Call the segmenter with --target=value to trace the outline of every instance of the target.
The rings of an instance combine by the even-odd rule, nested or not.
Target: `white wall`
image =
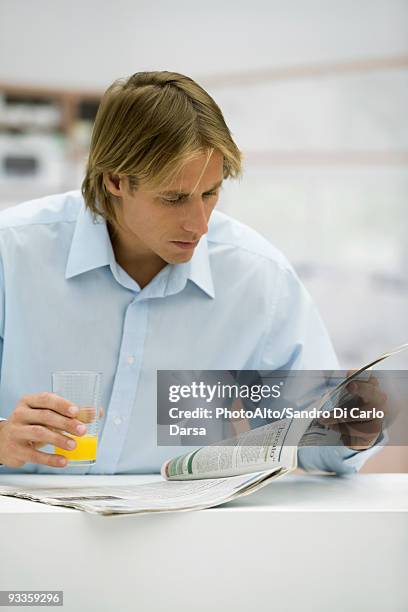
[[[169,69],[189,74],[195,78],[232,71],[237,72],[256,68],[401,54],[408,50],[408,6],[405,0],[271,0],[157,0],[153,2],[145,0],[0,0],[0,81],[53,84],[62,86],[104,88],[114,79],[141,70]]]

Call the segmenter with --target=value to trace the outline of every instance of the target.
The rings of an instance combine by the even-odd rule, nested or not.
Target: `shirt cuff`
[[[368,449],[360,451],[354,450],[344,446],[299,447],[298,452],[298,466],[307,471],[321,471],[335,473],[339,475],[344,474],[349,474],[358,472],[367,460],[382,450],[386,442],[383,432],[374,445]]]

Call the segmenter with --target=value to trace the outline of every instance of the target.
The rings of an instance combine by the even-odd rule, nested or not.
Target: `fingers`
[[[332,416],[328,417],[321,417],[317,420],[323,425],[332,426],[343,423],[366,422],[370,422],[374,419],[370,417],[355,416],[353,417],[349,415],[348,411],[346,416],[340,417],[336,417]],[[330,427],[333,429],[335,427]],[[364,414],[363,412],[360,414]]]
[[[53,467],[63,467],[67,464],[67,460],[64,456],[44,452],[34,449],[33,450],[26,452],[23,457],[25,462],[37,464],[47,465]]]
[[[78,419],[84,423],[88,423],[92,422],[95,418],[96,413],[96,409],[95,407],[91,407],[85,406],[86,407],[81,407],[77,416]]]
[[[61,414],[67,417],[78,416],[79,408],[73,405],[73,403],[60,396],[47,392],[37,393],[38,394],[27,395],[22,398],[21,402],[33,408],[40,408],[52,410]]]
[[[358,396],[363,399],[365,404],[370,404],[378,408],[382,406],[386,401],[387,397],[385,393],[380,389],[379,384],[377,378],[375,383],[370,381],[353,381],[347,385],[347,389],[354,395]]]
[[[331,427],[336,424],[347,423],[354,423],[359,422],[363,423],[376,422],[382,423],[386,413],[384,405],[380,409],[369,403],[361,406],[343,407],[335,407],[332,413],[328,416],[322,416],[318,418],[318,422]]]
[[[352,426],[345,424],[339,426],[339,430],[341,433],[341,438],[344,445],[354,450],[363,450],[371,447],[377,440],[381,432],[381,424],[376,423],[374,420],[369,423],[353,423]]]
[[[79,418],[79,412],[77,418],[67,418],[54,411],[46,409],[42,410],[37,408],[33,408],[27,407],[27,408],[22,415],[20,422],[27,424],[38,424],[43,425],[49,428],[63,431],[79,436],[84,434],[87,430],[86,426]]]
[[[326,425],[331,429],[340,433],[343,444],[354,450],[362,450],[371,447],[377,440],[382,431],[382,419],[376,418],[377,419],[363,420],[350,420],[330,419],[335,422],[328,423],[328,419],[318,419],[321,423]]]
[[[370,375],[369,379],[364,381],[356,379],[347,384],[346,389],[355,397],[341,397],[333,413],[329,417],[317,419],[321,424],[329,426],[331,429],[338,430],[336,424],[346,423],[363,422],[368,423],[373,420],[382,421],[383,417],[387,411],[387,396],[380,388],[378,379],[374,375]],[[346,374],[351,375],[356,371],[351,370]]]
[[[371,437],[375,434],[379,434],[382,429],[382,425],[381,420],[373,420],[366,422],[356,421],[344,423],[338,425],[338,431],[344,435],[348,435],[360,437]]]
[[[2,438],[1,441],[2,452],[1,463],[9,467],[16,468],[22,467],[26,462],[39,463],[55,467],[63,467],[67,465],[67,461],[64,457],[49,453],[39,452],[36,447],[48,442],[47,434],[57,434],[39,426],[31,426],[39,429],[31,432],[29,437],[37,439],[37,442],[25,439],[25,435],[30,426],[20,425],[7,420],[1,431]]]
[[[30,443],[45,445],[49,444],[72,451],[76,446],[76,442],[71,438],[41,425],[28,425],[28,426],[21,428],[18,435],[19,440]]]
[[[366,450],[372,447],[375,443],[378,437],[371,439],[372,438],[367,439],[351,436],[346,434],[341,436],[342,441],[343,445],[353,450],[359,451]]]

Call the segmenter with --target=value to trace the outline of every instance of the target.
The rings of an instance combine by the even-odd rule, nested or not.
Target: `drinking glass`
[[[102,376],[100,372],[86,371],[58,371],[52,373],[52,392],[70,401],[81,410],[75,418],[80,420],[86,424],[87,430],[84,435],[78,436],[64,432],[68,436],[75,440],[77,446],[72,451],[55,446],[55,452],[66,457],[70,466],[81,466],[92,465],[96,462],[99,422],[99,407],[101,388],[101,380]]]

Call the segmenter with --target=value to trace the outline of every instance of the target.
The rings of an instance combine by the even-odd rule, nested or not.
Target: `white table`
[[[408,608],[408,474],[361,474],[342,478],[323,476],[289,476],[250,496],[218,508],[203,511],[154,515],[104,517],[12,498],[0,497],[0,590],[64,590],[64,608],[64,612],[181,612],[266,610],[276,612],[290,611],[359,612],[406,612]],[[88,476],[2,475],[0,485],[17,484],[118,484],[152,481],[157,476]]]

